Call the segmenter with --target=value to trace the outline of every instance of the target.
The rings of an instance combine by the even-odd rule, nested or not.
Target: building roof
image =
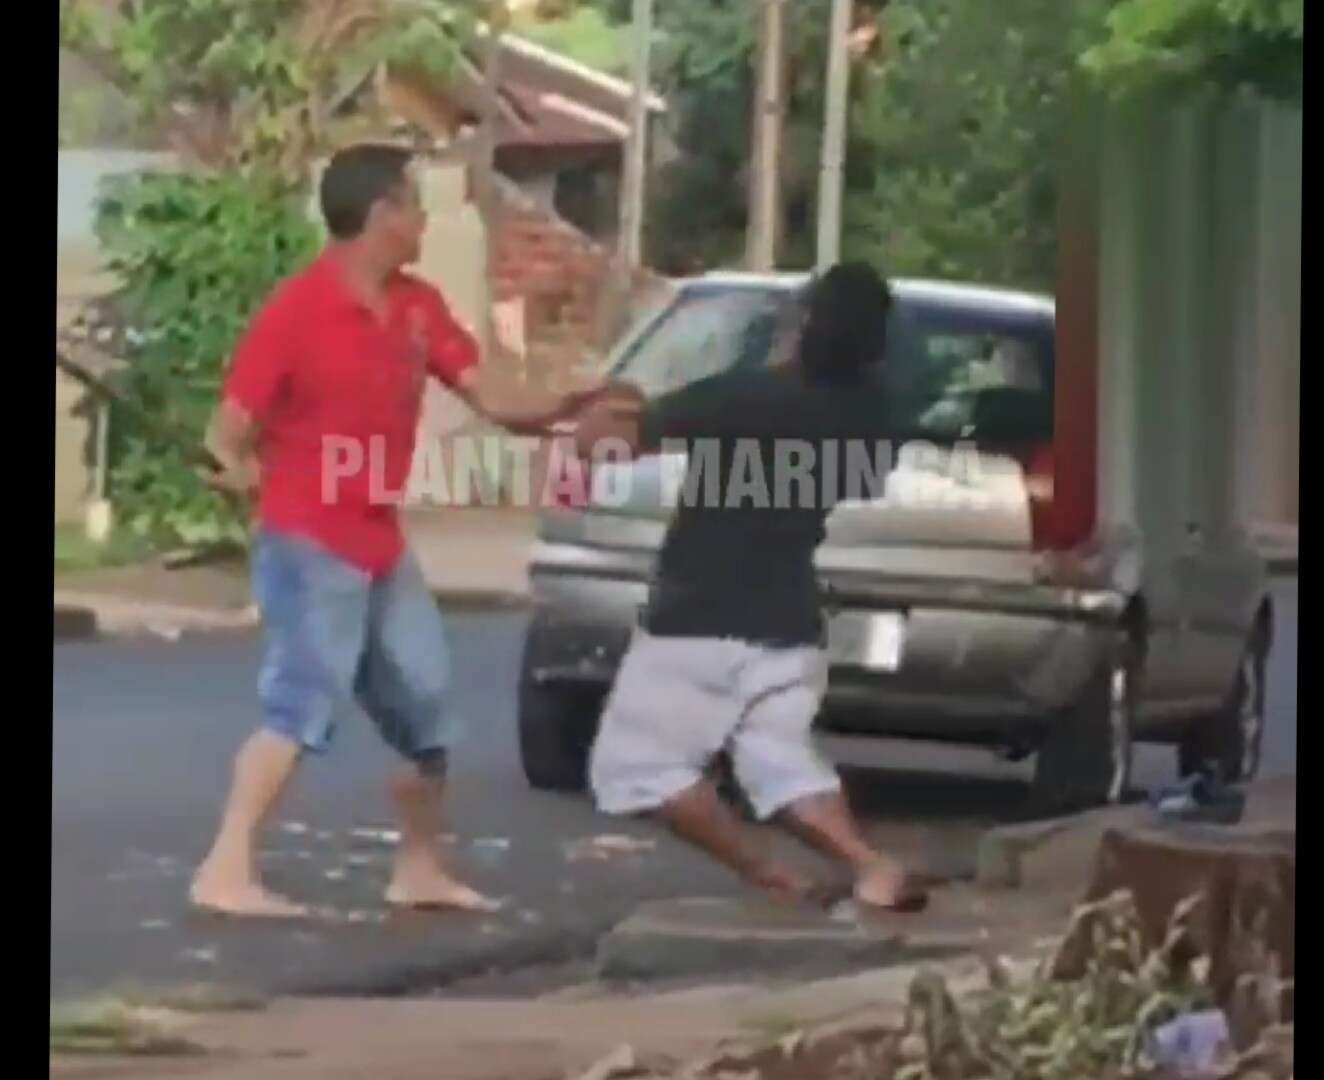
[[[497,147],[499,151],[525,149],[619,147],[628,137],[632,87],[628,82],[603,73],[518,36],[506,34],[500,39]],[[428,87],[433,97],[444,98],[451,112],[458,111],[465,124],[476,124],[482,112],[483,80],[481,61],[467,55],[446,85]],[[646,105],[653,115],[666,111],[666,104],[656,93],[650,92]]]
[[[519,72],[536,74],[540,79],[563,82],[563,92],[571,91],[587,104],[625,116],[633,96],[632,86],[628,81],[606,74],[519,36],[508,34],[502,37],[502,67],[517,77]],[[651,89],[647,98],[648,109],[656,113],[664,113],[667,107],[665,101]]]

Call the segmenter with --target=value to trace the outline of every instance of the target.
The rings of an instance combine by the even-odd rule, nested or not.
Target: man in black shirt
[[[890,460],[885,399],[866,369],[883,355],[890,297],[883,281],[866,265],[836,266],[812,287],[795,357],[787,363],[714,375],[641,406],[604,400],[582,413],[576,437],[580,454],[588,458],[600,438],[620,438],[635,455],[675,450],[688,454],[686,486],[660,552],[653,591],[605,707],[589,770],[598,805],[607,813],[657,812],[679,833],[771,893],[800,897],[810,890],[801,876],[751,849],[704,771],[715,753],[729,749],[736,776],[760,819],[776,819],[814,846],[852,867],[859,902],[900,911],[922,906],[924,898],[899,865],[866,844],[841,792],[838,774],[814,750],[809,733],[827,683],[824,629],[813,559],[831,507],[843,497],[879,496],[877,464]],[[860,479],[872,480],[875,489],[862,493]]]

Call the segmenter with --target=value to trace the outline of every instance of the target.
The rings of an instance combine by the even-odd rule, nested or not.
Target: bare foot
[[[393,906],[420,909],[449,909],[480,912],[493,912],[503,907],[500,901],[490,898],[438,871],[426,873],[397,874],[385,893],[386,902]]]
[[[927,904],[927,892],[900,865],[881,859],[877,864],[860,872],[857,877],[854,892],[857,902],[868,907],[899,912],[912,912],[922,910]]]
[[[190,902],[197,908],[208,912],[238,917],[292,919],[308,915],[308,908],[267,890],[258,883],[250,881],[228,882],[200,873],[190,888]]]
[[[747,875],[747,879],[774,900],[784,903],[801,903],[811,894],[812,883],[807,879],[787,868],[772,862],[753,868]]]

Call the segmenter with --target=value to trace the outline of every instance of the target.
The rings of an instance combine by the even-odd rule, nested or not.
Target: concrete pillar
[[[1264,193],[1261,152],[1263,112],[1251,105],[1226,110],[1219,120],[1219,153],[1216,165],[1219,191],[1219,219],[1222,242],[1216,259],[1220,270],[1212,311],[1227,341],[1231,368],[1225,389],[1231,401],[1226,414],[1227,442],[1231,448],[1229,497],[1219,506],[1230,522],[1246,528],[1259,516],[1256,508],[1261,437],[1259,412],[1261,372],[1259,316],[1264,285],[1259,269]]]
[[[1138,290],[1121,285],[1136,280],[1141,266],[1137,216],[1140,212],[1140,141],[1127,116],[1111,112],[1103,122],[1099,162],[1103,177],[1099,186],[1099,373],[1099,520],[1104,527],[1133,528],[1139,525],[1137,378],[1139,306]]]
[[[1264,105],[1260,133],[1259,245],[1255,262],[1259,285],[1257,386],[1255,461],[1252,512],[1257,521],[1270,525],[1297,525],[1299,509],[1299,464],[1302,212],[1302,112],[1274,105]]]
[[[428,221],[417,271],[439,288],[455,318],[477,338],[488,297],[486,232],[477,208],[466,199],[466,172],[463,163],[432,164],[421,162],[416,172]],[[417,455],[428,453],[428,442],[444,442],[474,423],[474,414],[456,397],[434,381],[428,381],[420,422]],[[414,480],[406,494],[407,502],[417,503],[422,495],[419,488],[420,475],[416,468]]]
[[[1100,310],[1101,518],[1108,523],[1148,522],[1149,539],[1164,546],[1182,543],[1185,524],[1197,525],[1208,534],[1256,526],[1295,527],[1299,502],[1299,429],[1302,127],[1300,110],[1243,97],[1199,104],[1162,103],[1112,111],[1105,126],[1100,205]]]

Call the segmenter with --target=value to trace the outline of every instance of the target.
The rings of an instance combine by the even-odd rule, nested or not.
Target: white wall
[[[176,159],[170,154],[118,150],[74,149],[57,152],[57,330],[73,318],[86,300],[112,289],[115,281],[102,271],[102,257],[93,232],[94,206],[102,178],[148,168],[172,168]],[[85,400],[85,392],[70,379],[56,371],[55,512],[56,521],[79,521],[92,487],[93,464],[89,452],[91,428],[87,419],[73,414]]]
[[[124,150],[90,149],[65,149],[57,152],[57,244],[81,245],[93,241],[92,227],[95,201],[101,181],[109,177],[145,169],[172,168],[176,160],[173,154]]]

